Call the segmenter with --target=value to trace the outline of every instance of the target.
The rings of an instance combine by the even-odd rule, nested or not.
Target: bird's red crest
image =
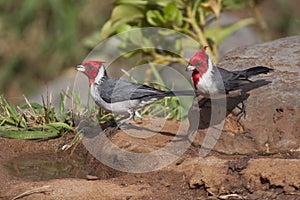
[[[208,58],[208,56],[205,51],[206,50],[208,46],[204,46],[204,47],[193,55],[190,60],[189,63],[194,66],[197,66],[201,65],[202,62],[206,62]]]
[[[86,61],[81,64],[86,67],[89,66],[95,67],[99,68],[101,66],[102,62],[98,61]]]

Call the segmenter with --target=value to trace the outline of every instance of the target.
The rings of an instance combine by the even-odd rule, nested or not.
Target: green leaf
[[[174,21],[177,17],[179,11],[175,4],[173,3],[169,3],[164,9],[164,19],[168,21]]]
[[[50,132],[38,130],[32,131],[28,130],[20,129],[14,126],[1,126],[0,129],[0,136],[3,137],[7,137],[17,139],[39,139],[51,137],[56,137],[61,135],[60,132],[61,131],[52,131]]]
[[[127,22],[132,21],[139,18],[143,18],[144,16],[143,10],[135,6],[131,5],[119,5],[113,9],[111,17],[111,23],[114,23],[118,21],[122,21],[123,23]]]
[[[137,7],[129,5],[120,5],[116,7],[115,7],[112,13],[110,20],[107,21],[103,26],[100,33],[101,39],[104,39],[117,32],[117,30],[123,27],[124,28],[123,24],[125,24],[128,22],[130,22],[140,18],[142,18],[144,17],[143,10]]]
[[[149,10],[146,14],[146,16],[148,23],[154,26],[163,26],[163,25],[165,22],[165,20],[161,13],[157,10]]]
[[[43,126],[43,127],[48,128],[63,129],[71,131],[73,130],[73,128],[67,124],[62,122],[52,122],[54,123],[50,123],[48,124]]]
[[[169,3],[164,9],[164,19],[169,22],[174,23],[175,21],[177,25],[180,26],[182,24],[183,18],[182,12],[180,11],[174,3]]]
[[[14,126],[10,126],[8,125],[4,126],[0,126],[0,136],[18,139],[38,139],[52,137],[56,137],[60,136],[63,132],[64,130],[73,131],[73,128],[67,124],[60,122],[55,122],[53,123],[47,124],[40,126],[31,127],[30,129],[21,129]]]
[[[176,24],[179,26],[181,26],[183,21],[183,15],[181,11],[178,11],[176,20]]]
[[[220,27],[218,39],[218,42],[217,39],[216,35],[217,28],[215,27],[208,28],[206,29],[206,33],[207,37],[211,38],[213,40],[218,44],[219,44],[231,34],[241,28],[248,25],[255,23],[255,19],[253,18],[249,18],[241,20],[236,23],[235,23],[225,26]]]
[[[16,139],[41,139],[51,137],[56,137],[60,136],[60,133],[58,132],[53,132],[35,131],[0,131],[0,136],[2,137],[6,137]]]
[[[175,39],[175,49],[179,52],[181,49],[182,51],[182,40],[181,39],[177,39],[176,41]]]
[[[128,31],[132,29],[133,27],[131,25],[127,24],[121,24],[117,29],[117,33],[120,33]]]
[[[228,0],[221,2],[223,3],[223,7],[226,9],[237,9],[244,8],[246,5],[247,1],[243,0]]]
[[[185,2],[182,0],[149,0],[149,4],[151,5],[152,4],[160,6],[165,7],[170,3],[174,3],[178,8],[184,8],[185,6]]]
[[[136,29],[129,35],[129,39],[131,43],[139,47],[142,47],[143,45],[142,46],[143,42],[143,35],[141,29]]]
[[[112,23],[110,19],[109,21],[106,22],[102,27],[100,35],[100,38],[103,39],[107,38],[113,34],[117,33],[120,28],[122,29],[122,27],[124,24],[124,22],[120,21],[113,23]]]
[[[137,6],[142,7],[146,6],[148,3],[148,1],[144,0],[116,0],[115,2],[114,0],[114,5],[118,5],[125,4]]]
[[[116,23],[112,24],[111,20],[110,20],[106,22],[102,27],[100,35],[101,39],[103,39],[107,38],[111,35],[115,33],[116,33],[117,30],[119,25],[121,24]]]
[[[118,37],[122,38],[122,40],[126,41],[128,39],[130,35],[130,33],[126,32],[132,29],[133,27],[128,24],[122,24],[118,26],[116,32],[119,33],[123,33],[118,35],[120,36]],[[126,45],[127,44],[122,44],[125,45],[124,48],[126,48]]]

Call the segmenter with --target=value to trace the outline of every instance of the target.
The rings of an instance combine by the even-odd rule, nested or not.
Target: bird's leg
[[[132,119],[135,115],[135,113],[131,111],[129,111],[129,118],[127,114],[125,117],[124,117],[120,119],[119,123],[116,124],[118,125],[112,128],[107,128],[103,131],[106,132],[108,131],[107,135],[110,136],[112,136],[125,122]]]
[[[134,119],[135,114],[136,113],[132,111],[128,111],[129,115],[129,117],[125,116],[126,117],[122,118],[118,124],[119,128],[121,126],[126,122],[132,119],[133,117]]]
[[[244,100],[240,103],[242,103],[242,107],[237,106],[240,110],[241,111],[237,114],[238,118],[237,121],[238,121],[242,118],[240,117],[244,117],[245,120],[246,116],[246,102],[247,104],[246,100]]]
[[[195,111],[199,111],[199,102],[197,98],[195,98],[192,104],[191,109],[191,110]]]
[[[106,127],[108,128],[105,128],[103,132],[105,133],[107,137],[111,137],[115,132],[116,134],[116,132],[119,128],[118,124],[115,124],[117,125]]]
[[[204,105],[210,100],[207,98],[203,98],[199,100],[199,99],[200,98],[196,97],[195,96],[194,101],[192,105],[192,110],[198,110],[204,107]]]
[[[201,99],[199,102],[198,100],[198,104],[199,108],[203,108],[204,106],[209,100],[208,98],[205,98]]]

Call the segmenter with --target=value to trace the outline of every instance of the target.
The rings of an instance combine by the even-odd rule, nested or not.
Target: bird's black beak
[[[79,64],[78,64],[76,68],[77,72],[78,71],[84,72],[85,71],[85,67],[83,65]]]
[[[192,66],[189,62],[188,65],[186,67],[186,71],[192,71],[196,68],[193,66]]]

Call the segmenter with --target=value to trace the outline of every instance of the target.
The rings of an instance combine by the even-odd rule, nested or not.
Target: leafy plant
[[[198,42],[202,45],[209,46],[209,53],[213,56],[215,61],[218,59],[218,53],[217,49],[219,45],[225,38],[238,29],[247,25],[255,23],[255,19],[252,17],[238,21],[239,22],[224,26],[220,26],[220,17],[221,12],[227,9],[235,9],[242,8],[248,5],[245,1],[237,0],[229,0],[225,1],[221,0],[196,0],[192,1],[184,0],[177,0],[173,1],[169,0],[153,0],[149,1],[145,0],[116,0],[114,3],[115,7],[113,10],[110,18],[101,29],[101,38],[104,39],[114,34],[123,32],[134,28],[149,27],[162,27],[172,29],[185,34]],[[153,58],[154,62],[157,58],[154,53]]]
[[[46,102],[44,99],[42,105],[35,103],[29,103],[25,96],[26,104],[20,107],[11,104],[2,96],[0,96],[0,136],[1,136],[19,139],[36,139],[52,137],[57,137],[68,131],[74,131],[73,126],[73,122],[72,115],[71,111],[67,111],[61,110],[60,115],[55,112],[54,108],[51,104],[51,102],[47,96]],[[64,102],[65,96],[62,96],[61,103],[62,105]]]
[[[52,0],[21,0],[23,1],[13,0],[9,1],[5,0],[0,0],[0,49],[1,53],[0,70],[0,94],[5,93],[8,98],[15,103],[20,103],[11,97],[18,96],[18,93],[24,93],[32,96],[38,85],[43,84],[62,74],[62,71],[74,66],[74,63],[78,63],[82,56],[88,53],[89,49],[84,49],[83,44],[79,41],[90,31],[94,29],[102,23],[101,19],[107,15],[108,11],[100,12],[104,8],[91,7],[95,4],[98,5],[107,4],[104,2],[99,2],[84,0],[66,0],[62,1]],[[87,13],[94,13],[91,15],[87,15]]]

